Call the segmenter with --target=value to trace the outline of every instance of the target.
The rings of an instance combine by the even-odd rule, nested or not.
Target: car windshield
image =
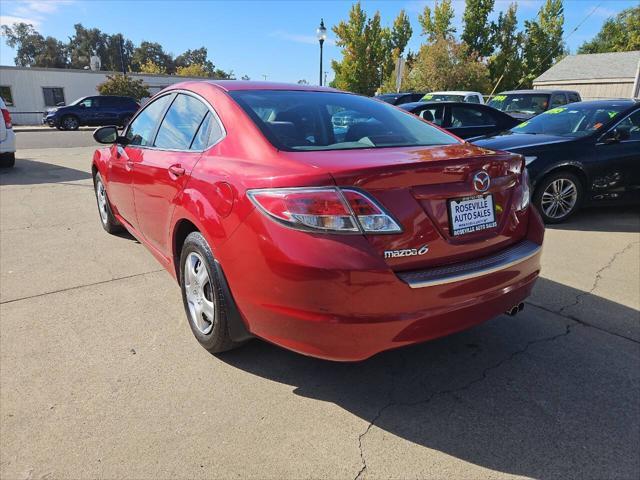
[[[252,119],[273,145],[282,150],[297,151],[338,150],[408,146],[423,146],[455,144],[458,140],[411,115],[387,104],[356,95],[334,92],[252,90],[229,92],[232,97]]]
[[[511,130],[513,133],[528,134],[541,134],[570,137],[582,137],[599,130],[607,123],[627,107],[623,105],[587,105],[574,104],[565,106],[554,108],[518,125]]]
[[[459,102],[464,101],[465,97],[464,95],[452,94],[426,94],[420,101],[450,101]]]
[[[519,113],[536,115],[546,110],[549,104],[549,94],[498,94],[489,101],[488,105],[502,111],[509,113]]]

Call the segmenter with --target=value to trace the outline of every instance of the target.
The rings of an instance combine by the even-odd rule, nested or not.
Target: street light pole
[[[326,29],[322,18],[320,24],[320,25],[316,32],[320,47],[320,58],[319,81],[319,85],[322,86],[323,84],[323,45],[326,38]]]

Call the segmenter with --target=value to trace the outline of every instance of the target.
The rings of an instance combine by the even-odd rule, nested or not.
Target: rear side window
[[[197,132],[209,110],[201,101],[191,96],[179,93],[167,112],[160,126],[154,145],[156,147],[164,149],[185,150],[189,149]]]
[[[551,108],[552,108],[566,104],[567,102],[564,94],[560,94],[554,94],[551,99]]]
[[[581,100],[580,96],[576,93],[568,93],[569,103],[580,102]]]
[[[150,146],[153,142],[153,135],[164,111],[173,98],[173,95],[165,95],[148,104],[142,111],[130,124],[126,136],[130,141],[130,145],[137,146]]]
[[[471,108],[466,108],[458,106],[451,106],[452,112],[451,127],[469,127],[482,126],[495,125],[496,122],[492,115],[479,109]]]
[[[435,124],[439,126],[443,126],[444,114],[444,110],[443,106],[432,105],[416,113],[420,117],[425,120]]]

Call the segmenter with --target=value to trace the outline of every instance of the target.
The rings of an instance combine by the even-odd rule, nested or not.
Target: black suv
[[[78,99],[68,106],[59,106],[44,113],[43,123],[62,130],[76,130],[80,126],[94,126],[117,125],[126,126],[140,106],[134,98],[122,96],[91,96]]]

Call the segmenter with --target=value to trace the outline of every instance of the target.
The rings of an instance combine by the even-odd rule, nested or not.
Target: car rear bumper
[[[0,142],[0,153],[13,153],[16,151],[15,132],[11,129],[6,129],[4,138]]]
[[[392,272],[380,258],[370,254],[366,239],[354,236],[338,242],[326,238],[288,230],[280,237],[281,227],[254,212],[234,235],[234,241],[226,242],[217,254],[222,260],[233,296],[249,330],[254,335],[303,354],[331,360],[356,361],[365,359],[379,352],[440,337],[474,326],[503,313],[529,296],[540,271],[541,246],[544,228],[537,213],[530,214],[527,238],[494,255],[462,264],[416,272]]]

